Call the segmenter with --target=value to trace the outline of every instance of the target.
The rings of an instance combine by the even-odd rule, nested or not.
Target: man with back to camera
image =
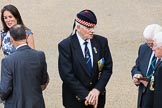
[[[61,78],[63,82],[62,89],[63,104],[65,108],[104,108],[105,103],[106,93],[105,88],[111,76],[112,72],[112,59],[110,51],[108,46],[108,42],[106,38],[101,36],[97,35],[94,34],[96,23],[97,25],[97,19],[94,13],[90,10],[86,9],[78,13],[75,20],[73,33],[67,38],[62,41],[58,44],[59,54],[59,73]]]
[[[42,90],[45,89],[48,83],[48,79],[47,66],[44,52],[35,50],[30,48],[27,44],[26,41],[26,35],[24,27],[21,25],[14,25],[10,30],[10,35],[11,35],[10,39],[12,43],[16,49],[16,52],[2,59],[1,68],[1,72],[0,93],[0,98],[5,101],[4,106],[4,108],[45,108],[44,99],[43,100]]]
[[[140,45],[138,53],[138,57],[137,57],[135,66],[133,67],[131,71],[133,78],[134,83],[137,87],[138,85],[138,99],[137,108],[144,108],[144,105],[145,107],[147,103],[146,103],[148,91],[146,91],[146,89],[148,82],[150,79],[152,74],[155,67],[156,62],[157,60],[153,51],[152,52],[153,42],[153,38],[155,34],[161,31],[162,31],[162,27],[160,25],[156,24],[151,24],[146,27],[143,33],[145,40],[146,38],[146,43]]]

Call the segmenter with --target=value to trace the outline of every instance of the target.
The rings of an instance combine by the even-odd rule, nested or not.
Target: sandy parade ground
[[[48,68],[48,70],[50,77],[50,82],[47,88],[43,93],[45,98],[46,108],[63,108],[62,104],[61,91],[61,81],[58,72],[58,52],[57,45],[60,41],[68,36],[71,32],[73,23],[76,13],[84,9],[89,9],[93,10],[96,14],[98,20],[98,24],[96,29],[96,33],[104,36],[108,38],[109,42],[109,46],[112,54],[114,66],[113,67],[113,73],[111,78],[107,86],[107,93],[106,108],[136,108],[137,98],[137,87],[135,87],[132,81],[130,72],[136,58],[139,45],[144,42],[143,36],[142,34],[144,29],[148,24],[157,23],[162,25],[162,0],[0,0],[0,9],[7,4],[12,4],[16,6],[19,10],[26,26],[32,30],[34,34],[36,49],[45,51]],[[4,57],[1,50],[0,52],[0,60]],[[2,29],[2,25],[0,23],[0,29]],[[0,108],[4,108],[1,103]]]

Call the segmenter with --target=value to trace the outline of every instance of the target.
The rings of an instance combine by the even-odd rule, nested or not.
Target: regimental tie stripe
[[[87,46],[88,42],[86,40],[84,43],[85,47],[84,51],[85,53],[85,61],[87,65],[88,69],[91,74],[92,70],[91,58],[89,50]]]
[[[150,78],[152,75],[155,68],[156,61],[157,57],[156,59],[155,54],[152,58],[150,66],[148,71],[146,75],[147,78]]]
[[[86,58],[87,60],[86,64],[87,64],[92,60],[90,58]]]
[[[155,68],[156,58],[152,61],[151,65],[154,71]]]

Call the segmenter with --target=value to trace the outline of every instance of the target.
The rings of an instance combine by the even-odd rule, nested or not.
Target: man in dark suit
[[[143,34],[145,39],[146,39],[146,43],[143,44],[139,47],[138,56],[136,60],[136,64],[135,65],[132,69],[131,71],[134,83],[137,86],[139,86],[138,95],[138,99],[137,108],[144,108],[144,106],[147,106],[145,100],[148,100],[146,99],[148,94],[149,94],[147,90],[146,89],[148,82],[147,80],[150,80],[150,78],[152,74],[154,67],[152,64],[152,62],[153,60],[155,64],[156,63],[156,59],[154,55],[154,52],[152,51],[153,43],[153,38],[156,33],[162,30],[161,26],[160,26],[156,24],[150,24],[152,25],[148,25],[145,29]]]
[[[59,52],[59,73],[61,78],[63,82],[62,89],[63,101],[63,105],[67,108],[104,108],[105,102],[105,97],[106,93],[105,88],[109,80],[112,73],[112,59],[110,51],[108,46],[108,42],[106,38],[101,36],[97,35],[94,34],[95,25],[97,24],[97,20],[95,14],[90,10],[83,10],[77,14],[75,21],[74,29],[74,33],[67,38],[60,42],[58,46]]]
[[[2,59],[1,68],[1,72],[0,93],[0,98],[5,101],[4,106],[4,108],[45,108],[44,99],[43,100],[42,90],[42,86],[44,90],[48,82],[47,65],[46,66],[45,54],[41,51],[37,51],[33,49],[30,48],[26,43],[26,35],[24,27],[21,25],[14,25],[10,30],[10,35],[11,35],[10,39],[12,43],[17,50],[16,52]]]
[[[147,94],[146,102],[147,106],[142,107],[145,108],[162,108],[162,104],[161,99],[162,101],[162,60],[161,62],[162,54],[162,32],[158,32],[160,33],[155,34],[154,38],[153,51],[155,52],[155,56],[159,58],[158,63],[156,65],[155,70],[152,76],[151,75],[151,80],[150,80],[146,90],[148,91],[148,96]]]

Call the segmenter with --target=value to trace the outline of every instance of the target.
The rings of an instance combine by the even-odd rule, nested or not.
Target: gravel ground
[[[64,0],[6,0],[0,0],[0,8],[7,4],[12,4],[16,6],[19,10],[22,16],[24,22],[34,33],[36,49],[45,51],[48,67],[48,71],[50,75],[50,82],[48,88],[44,92],[45,103],[47,108],[63,108],[62,104],[61,93],[61,81],[58,72],[58,63],[57,65],[58,57],[58,52],[57,45],[60,41],[68,36],[71,32],[73,23],[76,13],[84,9],[89,9],[93,10],[96,14],[98,19],[98,24],[96,29],[96,33],[104,36],[108,38],[109,42],[109,46],[112,54],[114,65],[113,70],[113,74],[107,86],[107,93],[106,108],[136,108],[137,96],[137,88],[132,83],[130,71],[133,65],[136,58],[139,45],[144,42],[143,38],[142,33],[144,29],[148,24],[157,23],[162,25],[162,21],[161,17],[162,13],[162,0],[99,0]],[[0,52],[0,59],[4,58],[2,52]],[[0,105],[0,108],[3,108],[3,105]],[[3,27],[0,25],[0,29]]]

